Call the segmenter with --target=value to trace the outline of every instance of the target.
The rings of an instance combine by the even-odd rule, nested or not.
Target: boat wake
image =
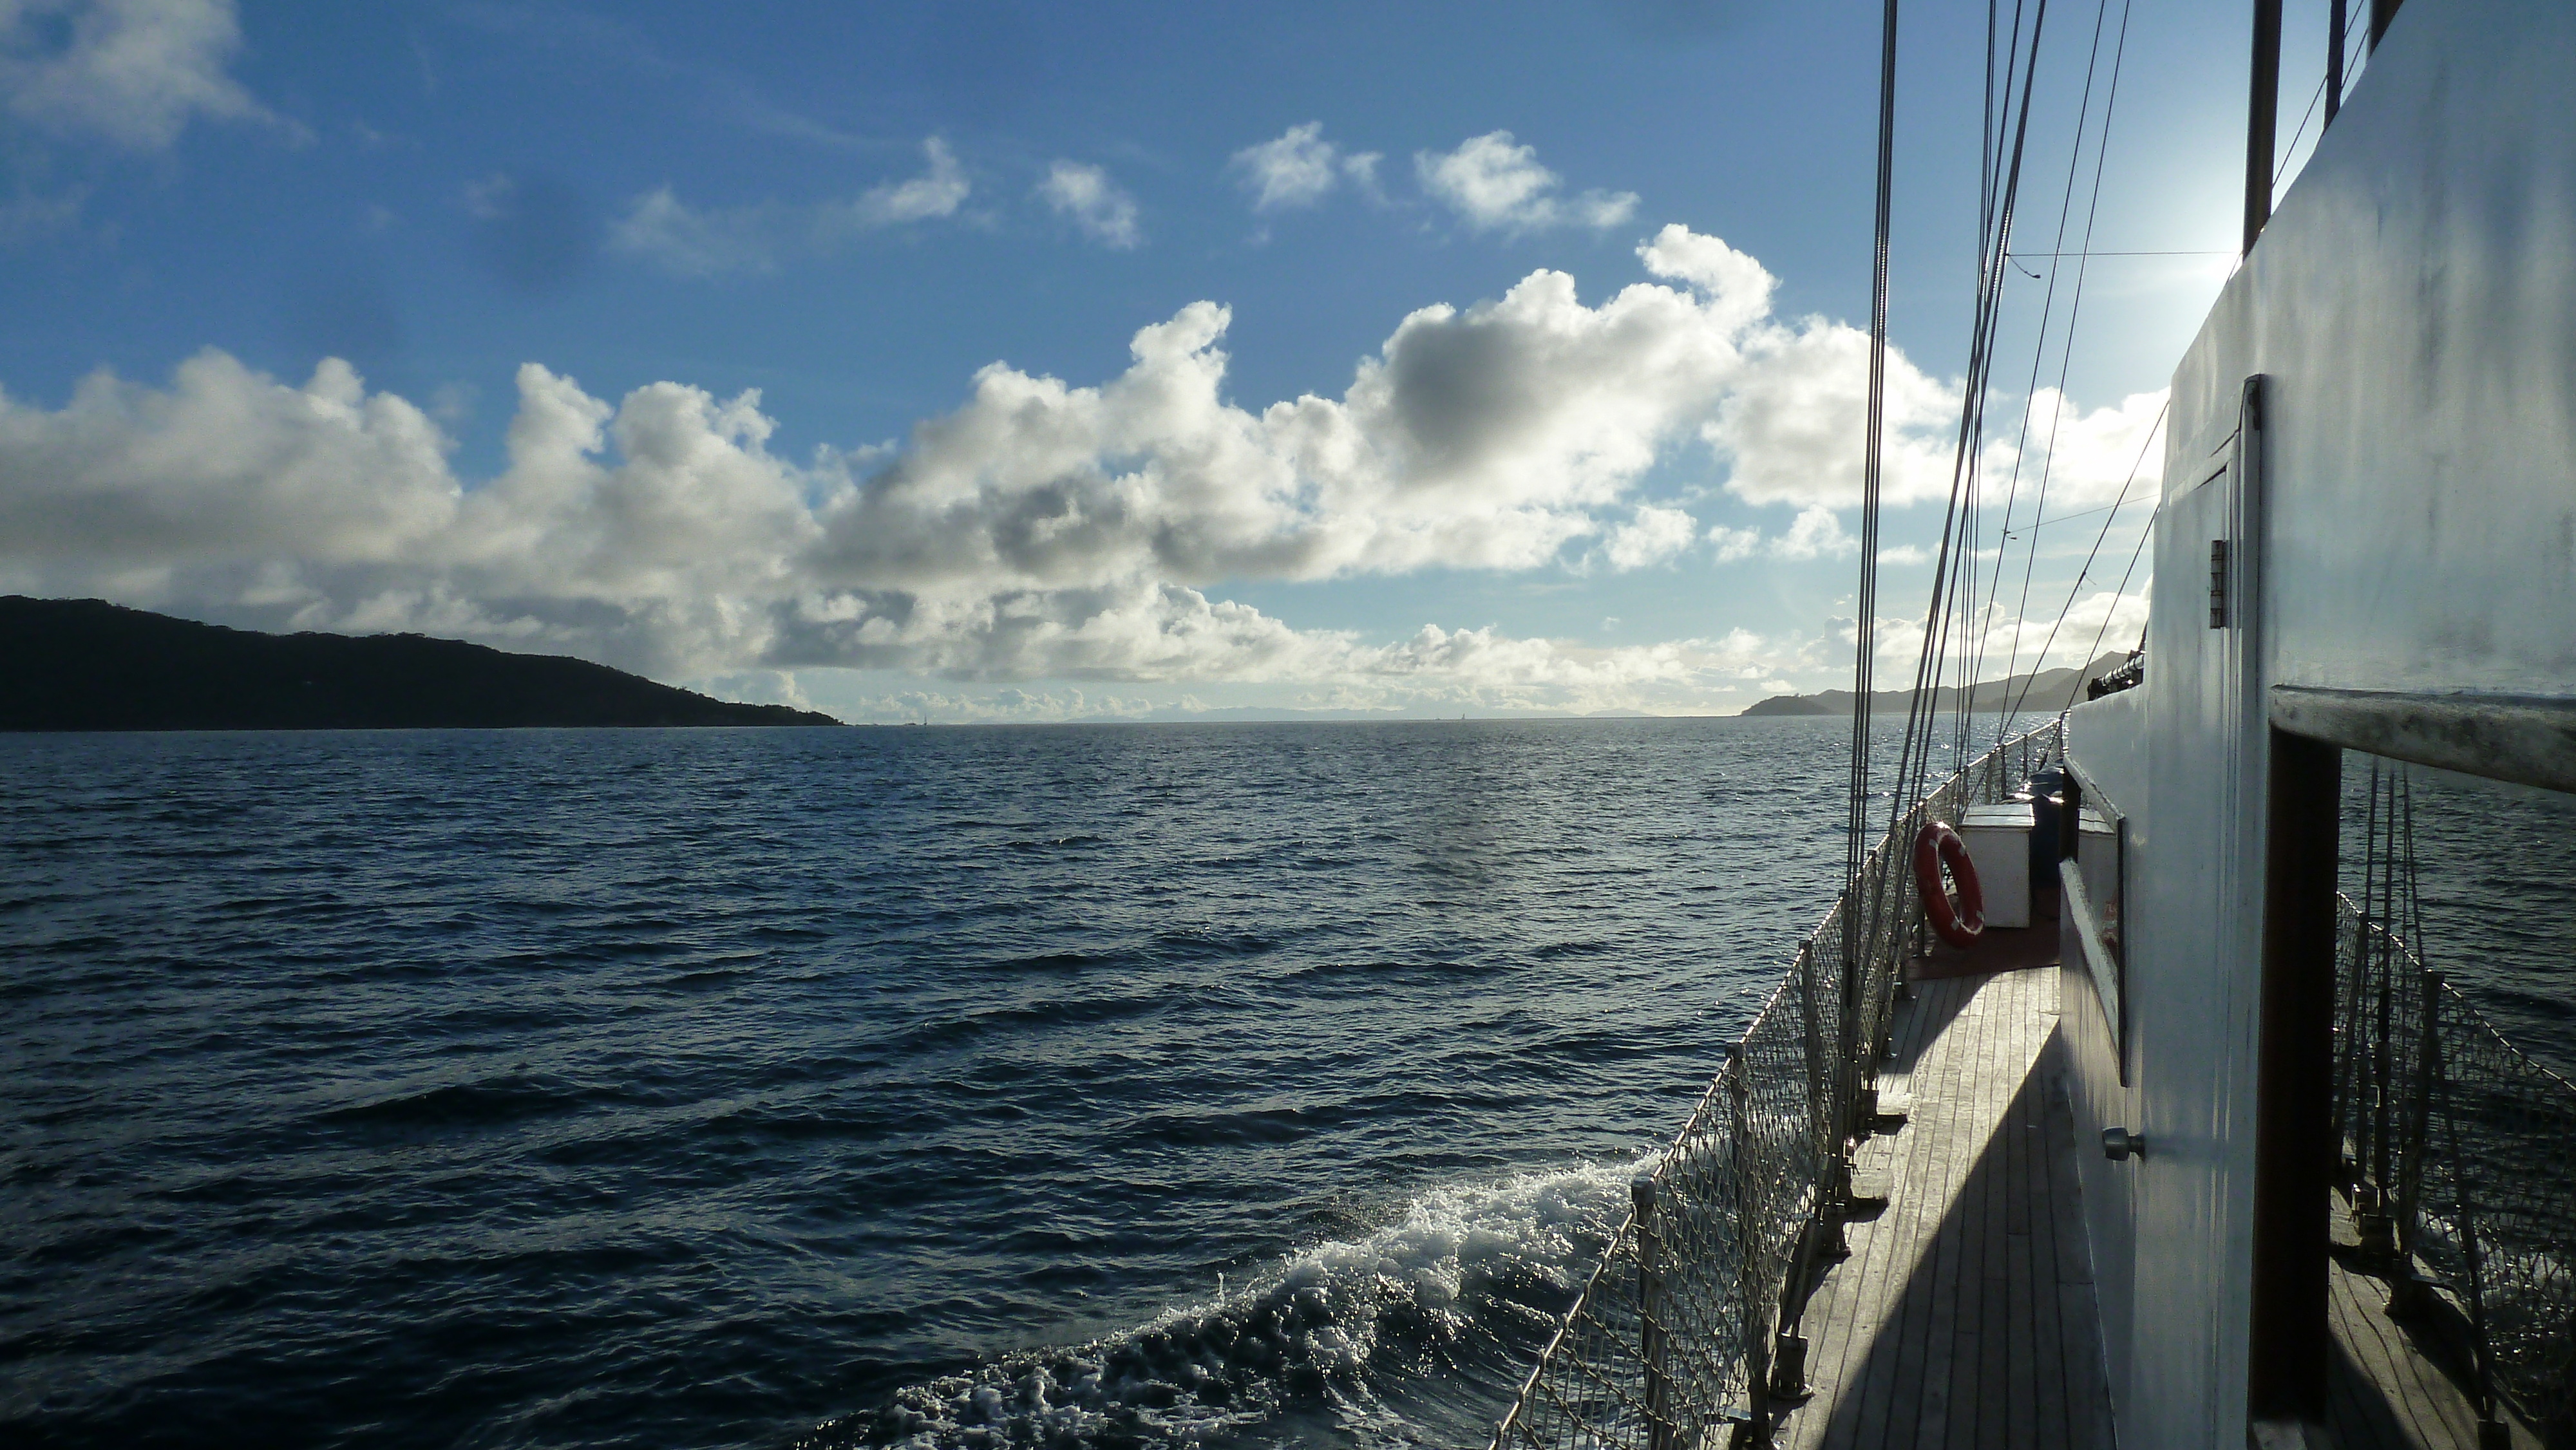
[[[1391,1446],[1481,1438],[1593,1266],[1627,1202],[1626,1184],[1650,1159],[1517,1177],[1500,1183],[1443,1188],[1411,1200],[1400,1219],[1361,1238],[1323,1243],[1283,1259],[1246,1284],[1088,1344],[1012,1351],[971,1369],[899,1390],[881,1409],[834,1421],[797,1443],[803,1448],[899,1446],[908,1449],[1264,1444],[1292,1426],[1355,1445]]]

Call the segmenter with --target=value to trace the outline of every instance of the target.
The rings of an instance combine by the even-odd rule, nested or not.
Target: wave
[[[1286,1420],[1323,1416],[1352,1444],[1420,1444],[1425,1435],[1407,1411],[1450,1420],[1483,1415],[1482,1405],[1433,1408],[1435,1377],[1483,1385],[1498,1403],[1579,1289],[1626,1207],[1628,1181],[1653,1163],[1648,1157],[1439,1189],[1412,1199],[1399,1219],[1364,1236],[1321,1243],[1280,1260],[1240,1286],[1087,1344],[1011,1351],[968,1369],[896,1391],[880,1409],[830,1422],[796,1443],[799,1450],[887,1447],[923,1450],[1211,1445],[1264,1440],[1263,1428]]]

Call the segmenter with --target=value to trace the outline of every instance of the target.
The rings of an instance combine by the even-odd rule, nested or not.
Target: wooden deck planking
[[[1890,1203],[1875,1219],[1849,1225],[1850,1256],[1823,1275],[1801,1324],[1810,1341],[1810,1400],[1788,1413],[1779,1431],[1785,1445],[1950,1450],[2029,1450],[2060,1445],[2110,1447],[2089,1270],[2076,1206],[2070,1118],[2045,1072],[2043,1049],[2054,1026],[2055,972],[2044,968],[1920,983],[1898,1017],[1881,1090],[1899,1090],[1910,1114],[1904,1128],[1865,1147],[1863,1163],[1872,1173],[1884,1161]]]
[[[2329,1426],[2343,1450],[2473,1450],[2477,1443],[2477,1417],[2462,1365],[2447,1370],[2433,1360],[2408,1328],[2387,1316],[2388,1284],[2337,1261],[2330,1268],[2328,1312],[2337,1354],[2329,1378]],[[2513,1445],[2538,1448],[2540,1441],[2508,1414]]]
[[[1881,1091],[1910,1114],[1902,1130],[1863,1145],[1858,1172],[1889,1194],[1878,1217],[1848,1226],[1850,1256],[1824,1273],[1803,1315],[1812,1399],[1787,1412],[1778,1430],[1783,1445],[1858,1450],[2030,1450],[2061,1445],[2113,1450],[2114,1436],[2081,1205],[2071,1108],[2052,1075],[2046,1048],[2055,1026],[2056,972],[2044,968],[1922,982],[1895,1022]],[[2337,1353],[2331,1391],[2331,1430],[2344,1450],[2465,1450],[2477,1445],[2474,1409],[2460,1382],[2386,1315],[2387,1285],[2338,1261],[2332,1271],[2330,1317]],[[2539,1445],[2516,1423],[2515,1446]]]

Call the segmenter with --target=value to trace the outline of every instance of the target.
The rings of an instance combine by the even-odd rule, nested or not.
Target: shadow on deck
[[[2073,1120],[2056,1047],[2059,974],[2037,939],[2056,935],[2046,927],[1915,964],[1942,975],[1916,981],[1893,1026],[1891,1056],[1880,1071],[1882,1114],[1903,1124],[1863,1145],[1855,1160],[1855,1195],[1885,1205],[1846,1229],[1850,1253],[1816,1278],[1802,1317],[1810,1398],[1777,1414],[1775,1444],[1841,1450],[2018,1450],[2060,1446],[2113,1450],[2115,1441],[2079,1182]],[[2463,1365],[2420,1327],[2387,1316],[2388,1285],[2353,1267],[2343,1246],[2332,1269],[2331,1441],[2343,1450],[2468,1450],[2479,1443]],[[2518,1423],[2510,1428],[2515,1450],[2536,1450],[2540,1442]]]
[[[2077,1186],[2071,1113],[2054,1068],[2057,972],[2015,961],[2020,969],[1921,982],[1897,1019],[1892,1058],[1881,1071],[1882,1110],[1907,1113],[1904,1127],[1865,1144],[1856,1167],[1856,1191],[1887,1199],[1874,1218],[1848,1226],[1849,1255],[1820,1276],[1803,1314],[1812,1398],[1784,1416],[1778,1443],[1799,1447],[2112,1447],[2091,1271]]]

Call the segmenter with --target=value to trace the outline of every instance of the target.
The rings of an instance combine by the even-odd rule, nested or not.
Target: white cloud
[[[776,269],[785,211],[777,206],[699,210],[688,207],[667,183],[637,197],[609,231],[611,247],[649,260],[680,276],[708,276],[731,272],[764,272]]]
[[[224,70],[242,42],[233,0],[10,0],[0,6],[0,95],[13,115],[57,134],[94,136],[133,151],[167,149],[195,117],[266,123],[299,138],[307,133],[265,108]]]
[[[1702,436],[1730,466],[1726,489],[1747,502],[1855,508],[1861,503],[1867,391],[1868,334],[1850,325],[1811,318],[1797,324],[1758,327],[1745,348],[1754,363],[1701,429]],[[2137,394],[2088,413],[2044,388],[2034,401],[2018,495],[2025,518],[2045,467],[2052,513],[2107,503],[2134,474],[2133,498],[2153,495],[2160,479],[2161,453],[2149,436],[2163,407],[2163,392]],[[1924,374],[1899,348],[1889,347],[1882,500],[1893,507],[1948,498],[1954,472],[1960,387]],[[2016,439],[1990,435],[1980,460],[1979,499],[2000,506],[2012,486]],[[1717,261],[1687,259],[1660,239],[1642,252],[1651,270],[1687,278]],[[2014,413],[1994,402],[1987,413],[1990,433]]]
[[[1769,547],[1775,557],[1794,560],[1807,560],[1825,556],[1846,557],[1857,552],[1857,542],[1845,532],[1834,513],[1821,505],[1811,505],[1800,511],[1787,532],[1773,541]]]
[[[1555,195],[1561,178],[1538,162],[1533,147],[1516,144],[1512,133],[1500,130],[1466,140],[1452,153],[1416,152],[1416,171],[1426,193],[1455,211],[1472,229],[1514,234],[1568,225],[1608,228],[1629,221],[1639,201],[1635,193],[1589,190],[1569,200]]]
[[[2042,388],[2032,400],[2028,431],[2020,446],[2024,459],[2016,491],[2013,482],[2014,441],[2000,437],[1990,442],[1981,477],[1983,500],[1999,504],[2010,490],[2017,494],[2016,526],[2031,518],[2043,469],[2048,480],[2049,517],[2111,503],[2127,485],[2130,500],[2157,496],[2161,470],[2163,391],[2132,394],[2116,405],[2085,411],[2053,389]]]
[[[1694,233],[1682,224],[1668,224],[1635,251],[1651,275],[1679,280],[1713,299],[1721,299],[1728,309],[1722,320],[1731,326],[1744,327],[1768,314],[1776,281],[1756,259],[1729,246],[1719,237]]]
[[[29,190],[22,182],[15,196],[0,205],[0,245],[10,245],[70,230],[78,225],[88,196],[87,188],[75,188],[50,196]]]
[[[1713,547],[1716,560],[1721,563],[1738,562],[1753,557],[1760,551],[1763,536],[1759,528],[1736,528],[1720,525],[1712,528],[1708,536]]]
[[[947,142],[932,136],[923,143],[927,168],[921,176],[878,184],[850,200],[801,207],[773,201],[744,207],[699,209],[685,204],[668,184],[639,195],[610,229],[610,245],[686,277],[775,270],[792,256],[825,254],[859,234],[954,216],[971,193],[971,184]],[[486,189],[469,188],[469,205],[480,209],[493,204]]]
[[[2026,617],[2001,602],[1981,607],[1966,634],[1980,661],[1975,672],[1980,680],[2083,664],[2102,653],[2132,648],[2148,618],[2148,596],[2143,588],[2131,594],[2102,590],[2067,603],[2062,622],[2052,613],[2036,612]],[[1876,630],[1876,654],[1882,666],[1918,660],[1924,632],[1920,619],[1880,618]],[[1959,667],[1954,661],[1945,683],[1956,683]],[[2052,711],[2064,702],[2049,704]]]
[[[1602,553],[1614,569],[1625,571],[1671,562],[1693,543],[1698,532],[1695,520],[1684,510],[1652,505],[1639,505],[1631,520],[1612,531]]]
[[[535,363],[520,369],[504,467],[489,479],[459,479],[438,418],[328,360],[298,387],[207,351],[155,388],[94,374],[57,410],[0,395],[0,589],[107,595],[277,627],[420,630],[585,655],[672,678],[825,667],[904,671],[963,681],[1261,682],[1315,689],[1319,703],[1399,699],[1683,707],[1751,680],[1814,668],[1804,641],[1745,638],[1604,649],[1432,626],[1394,643],[1304,629],[1207,592],[1231,580],[1311,580],[1436,569],[1648,568],[1689,556],[1700,530],[1685,509],[1639,499],[1641,481],[1719,421],[1738,450],[1766,434],[1754,407],[1829,412],[1841,382],[1805,369],[1807,340],[1836,325],[1768,316],[1769,274],[1715,240],[1668,228],[1648,249],[1648,266],[1687,285],[1641,281],[1586,305],[1568,275],[1544,269],[1474,307],[1426,306],[1403,318],[1342,391],[1245,408],[1227,398],[1226,308],[1202,301],[1136,333],[1126,369],[1088,387],[994,363],[978,372],[957,408],[921,422],[900,448],[781,458],[755,392],[726,399],[671,381],[608,400]],[[1799,511],[1782,534],[1721,527],[1704,535],[1716,559],[1846,557],[1855,549],[1825,488],[1770,490]],[[2127,408],[2069,416],[2101,450],[2122,439]]]
[[[1236,151],[1227,166],[1252,197],[1255,211],[1270,211],[1312,205],[1331,192],[1340,178],[1336,146],[1321,139],[1321,122],[1292,126],[1282,136]]]
[[[1282,136],[1236,151],[1226,168],[1251,197],[1254,211],[1264,213],[1316,205],[1346,178],[1365,192],[1374,193],[1377,187],[1376,169],[1383,156],[1373,152],[1343,154],[1335,145],[1322,139],[1320,121],[1290,127]]]
[[[128,385],[103,372],[82,380],[65,409],[50,413],[0,398],[0,534],[9,557],[121,569],[281,559],[332,565],[398,559],[431,537],[453,516],[460,490],[448,470],[446,437],[416,407],[391,394],[368,395],[347,363],[327,359],[302,389],[282,386],[211,349],[180,365],[167,391]]]
[[[934,135],[923,142],[928,168],[923,175],[899,182],[887,182],[870,189],[847,208],[851,224],[867,229],[953,216],[971,193],[971,186],[948,144]]]
[[[1849,557],[1858,553],[1858,542],[1843,529],[1834,511],[1822,505],[1810,505],[1799,512],[1786,532],[1766,539],[1759,527],[1734,528],[1721,525],[1712,529],[1708,536],[1719,562],[1737,562],[1760,555],[1794,561]],[[1881,552],[1882,561],[1888,557],[1886,550]]]
[[[1060,159],[1053,162],[1036,192],[1055,212],[1072,220],[1086,236],[1112,249],[1135,249],[1142,241],[1136,202],[1097,165]]]

